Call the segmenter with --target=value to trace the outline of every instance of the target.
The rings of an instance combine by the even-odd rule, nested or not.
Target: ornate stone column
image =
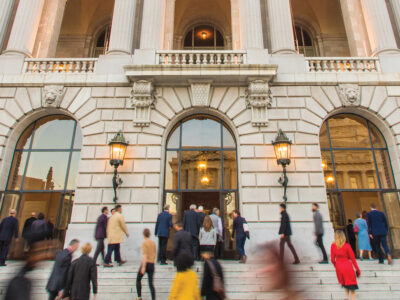
[[[114,10],[112,23],[111,30],[110,42],[109,47],[108,54],[127,54],[131,55],[133,48],[134,28],[135,24],[136,4],[136,0],[115,0]]]
[[[291,10],[290,4],[289,0],[268,0],[268,14],[270,26],[271,52],[274,53],[296,53],[295,47],[293,31],[293,26]]]
[[[163,49],[170,50],[174,48],[174,24],[175,8],[175,4],[176,0],[166,0],[165,19],[164,42]]]
[[[242,49],[264,49],[263,36],[263,32],[261,16],[261,8],[259,0],[239,0],[239,5],[240,23],[241,43]],[[234,31],[232,34],[234,35]]]
[[[0,53],[2,49],[3,49],[6,37],[8,26],[10,19],[14,3],[14,0],[1,0],[0,3]]]
[[[397,29],[400,33],[400,0],[390,0],[390,2],[392,9],[396,24],[397,28]]]
[[[45,0],[20,0],[13,25],[10,36],[6,51],[3,53],[11,53],[20,54],[28,56],[31,56],[33,51],[40,21]]]
[[[145,0],[143,8],[142,25],[141,31],[140,46],[141,49],[162,49],[164,37],[163,32],[165,12],[165,0]]]
[[[385,0],[361,0],[361,4],[364,15],[367,30],[371,47],[371,51],[374,56],[383,52],[394,51],[398,51],[393,29],[391,23],[389,15],[387,6]]]

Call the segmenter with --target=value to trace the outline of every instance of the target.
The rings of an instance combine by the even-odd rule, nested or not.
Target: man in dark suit
[[[356,240],[356,237],[354,231],[354,227],[353,223],[351,219],[348,219],[348,224],[345,229],[346,234],[348,242],[350,245],[353,251],[357,258]]]
[[[245,235],[244,225],[248,222],[244,219],[246,218],[241,217],[239,210],[234,210],[232,214],[234,219],[233,222],[232,235],[231,240],[234,241],[236,234],[236,247],[240,255],[239,262],[240,263],[246,263],[247,257],[245,251],[246,233]]]
[[[199,206],[198,209],[198,211],[197,214],[198,212],[200,227],[204,226],[203,225],[206,214],[202,211],[204,210],[203,206]]]
[[[184,218],[183,222],[184,226],[184,230],[190,233],[192,237],[192,251],[195,260],[199,260],[199,240],[200,222],[198,213],[196,211],[196,206],[197,205],[193,204],[190,206],[190,210],[185,212],[184,214]]]
[[[179,223],[175,223],[174,227],[176,231],[176,232],[173,238],[173,256],[175,261],[177,257],[178,257],[180,253],[185,252],[189,253],[193,255],[192,250],[192,237],[190,233],[186,231],[183,230],[183,226],[182,223],[178,222]]]
[[[281,221],[279,231],[280,236],[281,234],[280,245],[280,256],[283,261],[284,257],[284,251],[285,243],[287,243],[289,248],[291,251],[293,255],[295,260],[294,260],[293,264],[299,264],[300,262],[295,249],[292,243],[291,244],[291,239],[290,237],[292,234],[289,215],[286,211],[286,204],[281,203],[283,204],[280,204],[281,216]]]
[[[4,218],[0,225],[0,266],[6,266],[6,259],[8,254],[9,246],[13,237],[18,238],[18,230],[19,226],[18,221],[16,218],[16,210],[12,209],[11,211],[10,209],[10,216]]]
[[[33,211],[30,218],[26,219],[23,227],[22,236],[25,240],[25,242],[24,251],[26,252],[29,250],[30,246],[29,247],[30,243],[31,235],[30,236],[31,231],[31,227],[33,222],[37,220],[35,211],[34,213]]]
[[[158,262],[159,260],[161,265],[167,265],[167,261],[166,263],[167,258],[166,256],[168,239],[170,234],[170,230],[173,226],[172,221],[172,216],[169,212],[170,207],[169,205],[165,205],[164,210],[163,212],[159,214],[157,220],[155,230],[155,235],[158,236],[159,241]]]
[[[61,298],[63,294],[63,290],[65,289],[67,281],[67,277],[70,266],[71,265],[72,255],[79,247],[79,240],[73,239],[69,244],[67,248],[59,252],[56,257],[52,272],[48,281],[46,288],[49,293],[49,300],[53,300],[56,299]]]
[[[95,238],[97,241],[97,245],[93,259],[96,264],[97,260],[97,259],[100,253],[101,253],[103,261],[104,261],[105,257],[105,253],[104,248],[105,250],[104,241],[105,237],[106,238],[107,234],[106,232],[108,220],[108,209],[107,207],[103,207],[101,211],[103,213],[98,217],[95,232]]]
[[[384,264],[384,255],[381,246],[382,246],[386,254],[388,259],[388,263],[390,264],[392,263],[392,259],[388,245],[386,237],[388,233],[389,228],[387,219],[384,213],[377,210],[376,208],[376,204],[372,203],[370,206],[371,210],[367,215],[368,232],[369,232],[371,238],[372,238],[375,245],[375,249],[377,250],[379,259],[379,263]]]

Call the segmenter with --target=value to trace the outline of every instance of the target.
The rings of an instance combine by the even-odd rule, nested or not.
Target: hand
[[[93,300],[96,300],[97,294],[94,294],[93,296]]]
[[[141,267],[140,273],[143,275],[145,274],[145,269],[146,271],[145,267]]]
[[[231,238],[231,241],[234,241],[234,238]]]
[[[126,233],[127,238],[129,238],[130,235],[128,234],[130,233]]]
[[[285,236],[283,233],[281,236],[281,238],[282,240]]]
[[[372,239],[373,239],[373,235],[371,234],[368,236]]]
[[[361,275],[360,271],[356,271],[357,278],[358,277],[362,276]]]
[[[58,292],[57,300],[63,299],[62,298],[63,294],[63,290],[62,290]],[[70,299],[68,298],[63,298],[66,299]]]

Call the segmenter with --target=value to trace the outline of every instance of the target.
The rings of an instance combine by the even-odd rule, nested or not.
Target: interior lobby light
[[[202,32],[201,35],[204,40],[207,38],[207,33],[206,32]]]
[[[335,180],[333,176],[329,176],[326,178],[326,182],[329,183],[333,183]]]
[[[205,162],[199,162],[198,167],[198,169],[202,170],[206,170],[207,168],[207,163]]]
[[[209,176],[204,175],[201,179],[201,183],[204,185],[205,185],[209,184],[210,180],[208,177]]]

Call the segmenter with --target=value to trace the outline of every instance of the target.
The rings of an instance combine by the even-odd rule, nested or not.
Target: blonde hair
[[[210,232],[213,227],[213,223],[211,218],[207,215],[208,216],[205,216],[203,223],[203,227],[206,232]]]
[[[341,230],[336,230],[335,233],[334,238],[334,242],[335,244],[339,249],[343,247],[346,242],[346,237],[343,231]]]
[[[91,252],[92,248],[91,244],[90,243],[86,243],[82,246],[81,250],[82,254],[89,254]]]

